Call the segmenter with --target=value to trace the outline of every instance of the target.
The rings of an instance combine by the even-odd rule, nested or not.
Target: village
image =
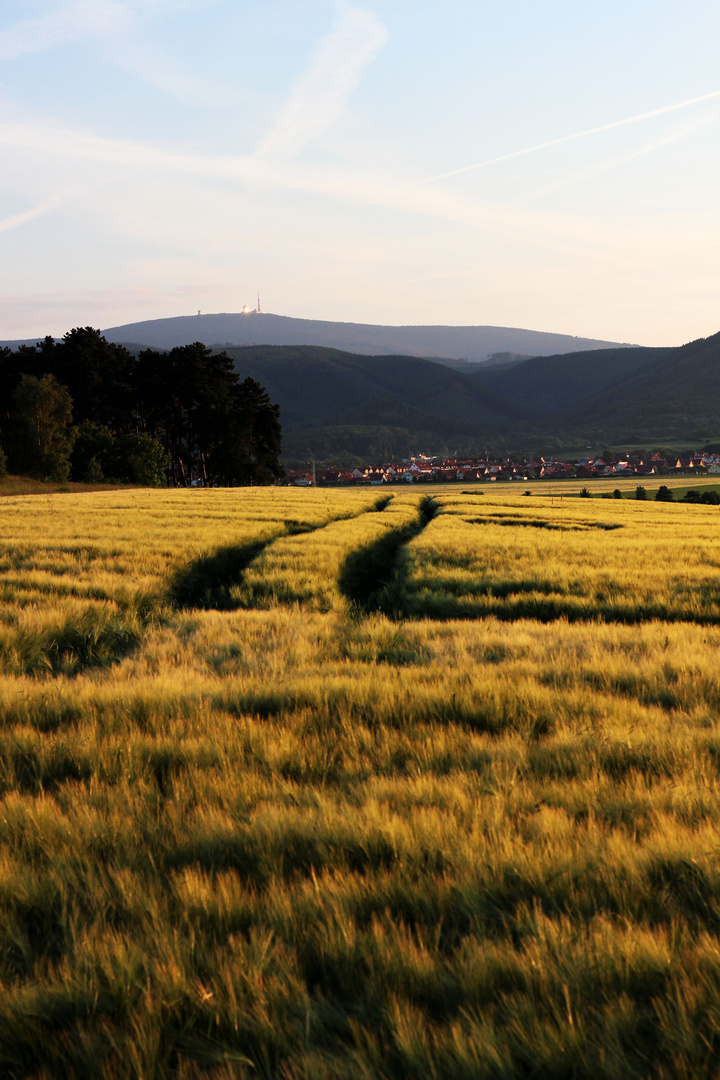
[[[350,486],[413,483],[525,481],[536,479],[584,479],[661,475],[720,475],[720,454],[701,451],[680,452],[671,454],[658,450],[645,454],[624,454],[606,450],[602,454],[573,461],[541,456],[519,460],[513,457],[459,458],[442,459],[421,454],[392,463],[347,469],[315,467],[309,472],[288,469],[280,484],[299,486]]]

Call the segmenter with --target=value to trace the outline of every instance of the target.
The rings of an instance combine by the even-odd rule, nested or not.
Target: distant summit
[[[392,326],[299,319],[247,310],[240,313],[198,315],[142,321],[109,328],[103,331],[108,340],[114,343],[167,348],[199,341],[213,346],[282,345],[304,345],[321,346],[364,355],[399,355],[429,358],[444,362],[462,361],[473,364],[491,362],[496,365],[500,355],[507,357],[506,364],[528,356],[544,356],[615,347],[620,343],[522,329],[486,326]]]

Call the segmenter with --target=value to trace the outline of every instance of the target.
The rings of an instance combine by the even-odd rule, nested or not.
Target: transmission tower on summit
[[[258,293],[257,304],[256,313],[261,313],[260,298],[259,291]]]

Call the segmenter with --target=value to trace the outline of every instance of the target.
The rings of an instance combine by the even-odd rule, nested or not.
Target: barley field
[[[478,1078],[717,1077],[720,1065],[720,507],[580,497],[572,486],[536,485],[530,498],[514,486],[338,490],[101,491],[0,499],[0,1077],[19,1078],[350,1080],[474,1080]]]

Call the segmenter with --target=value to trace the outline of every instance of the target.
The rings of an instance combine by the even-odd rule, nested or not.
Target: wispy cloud
[[[720,98],[720,89],[713,92],[690,99],[589,129],[546,142],[528,147],[500,156],[426,178],[426,183],[444,179],[497,164],[590,136],[606,132],[678,111],[696,105]]]
[[[590,245],[598,252],[610,242],[607,224],[600,227],[591,220],[564,213],[489,203],[423,185],[391,182],[372,174],[295,166],[290,168],[269,158],[189,153],[126,140],[113,139],[43,124],[0,122],[0,144],[33,151],[45,160],[50,155],[100,166],[111,165],[114,183],[122,172],[135,176],[142,173],[154,173],[177,184],[180,177],[224,182],[230,185],[245,184],[262,191],[282,190],[322,197],[369,207],[382,207],[402,214],[445,221],[452,225],[479,230],[487,237],[493,235],[542,238],[544,246],[562,250]],[[65,181],[67,185],[89,183],[87,166],[78,172],[71,173]]]
[[[95,135],[48,123],[0,121],[0,145],[30,151],[30,157],[21,156],[24,170],[38,175],[33,162],[53,156],[58,163],[47,183],[62,184],[64,190],[84,190],[83,212],[101,213],[105,224],[123,231],[123,207],[138,219],[139,194],[169,183],[175,191],[182,178],[196,185],[188,199],[206,200],[203,181],[211,181],[213,206],[218,200],[217,182],[225,185],[229,196],[241,184],[264,194],[273,190],[336,200],[361,206],[384,208],[400,214],[446,222],[453,228],[472,230],[489,242],[493,236],[568,254],[592,251],[594,259],[610,258],[613,249],[624,250],[626,224],[618,222],[615,228],[607,221],[598,222],[593,215],[524,206],[520,203],[499,204],[429,185],[395,182],[373,172],[292,164],[272,157],[206,154]],[[164,200],[159,217],[175,221]],[[118,201],[107,192],[123,188]],[[148,235],[156,228],[148,218]],[[56,189],[45,187],[49,195]]]
[[[49,212],[57,206],[58,199],[49,199],[31,209],[8,217],[4,219],[0,220],[0,233],[8,231],[22,226],[44,215]]]
[[[216,80],[211,80],[197,74],[184,63],[174,61],[142,43],[125,39],[116,44],[112,52],[112,60],[121,68],[161,91],[165,95],[185,105],[195,108],[216,108],[229,109],[245,103],[250,99],[250,93]]]
[[[54,0],[43,14],[20,20],[0,32],[0,60],[11,60],[44,52],[60,45],[88,38],[108,38],[116,40],[137,22],[144,19],[214,6],[220,0]]]
[[[124,30],[132,16],[131,6],[119,0],[72,0],[56,6],[44,15],[19,21],[7,29],[0,31],[0,60],[10,60],[45,51],[60,44],[88,37],[105,36]]]
[[[461,224],[478,223],[510,225],[518,219],[514,211],[472,203],[456,195],[415,185],[389,183],[381,178],[345,171],[295,166],[291,169],[269,158],[189,153],[126,140],[105,137],[42,123],[16,123],[0,121],[0,145],[33,151],[46,157],[50,155],[127,170],[130,174],[155,173],[177,180],[181,176],[252,185],[261,189],[274,188],[311,194],[369,206],[383,206],[403,212],[438,218]]]
[[[294,86],[287,100],[280,110],[274,126],[257,149],[257,156],[281,155],[291,156],[320,137],[331,128],[343,111],[350,95],[359,83],[363,72],[386,43],[388,36],[386,29],[372,11],[356,7],[342,6],[331,31],[322,41],[307,70]]]

